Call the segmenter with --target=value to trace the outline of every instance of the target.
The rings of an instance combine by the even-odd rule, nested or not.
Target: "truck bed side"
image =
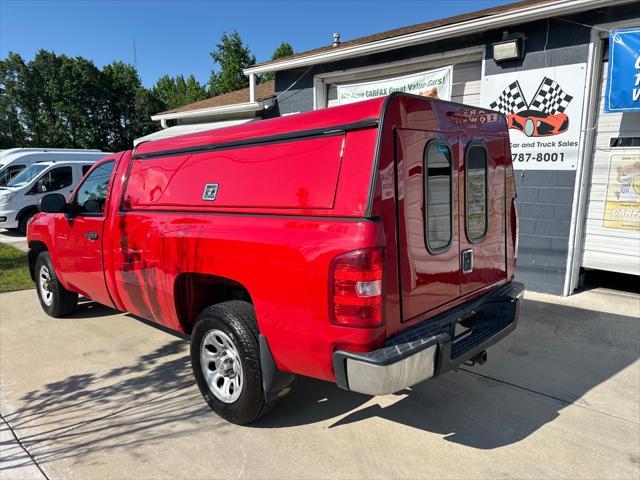
[[[276,167],[284,165],[276,152],[263,157],[247,149],[154,159],[124,158],[110,197],[122,199],[112,203],[105,228],[105,268],[109,289],[118,308],[157,322],[175,330],[188,333],[196,316],[222,289],[233,288],[245,293],[254,305],[261,333],[267,337],[276,363],[283,370],[330,380],[334,378],[330,357],[335,348],[365,349],[378,347],[384,340],[384,327],[373,329],[349,329],[328,323],[328,282],[330,261],[339,253],[379,245],[384,242],[380,222],[363,218],[372,166],[377,128],[367,128],[328,137],[338,144],[338,150],[319,150],[319,155],[293,159],[298,162],[323,162],[327,154],[340,155],[329,205],[301,205],[294,184],[278,177],[288,175],[284,169],[263,170],[262,185],[253,179],[242,184],[242,176],[233,177],[233,170],[243,172],[245,159],[273,159]],[[219,179],[218,201],[202,202],[201,194],[208,178]],[[288,190],[280,193],[281,205],[260,204],[261,199],[268,200],[270,196],[255,190],[276,189],[282,184]],[[242,188],[251,200],[242,205],[244,196],[234,189]],[[280,146],[280,153],[291,151],[292,142]],[[226,168],[215,172],[222,158]],[[236,197],[227,203],[226,191]],[[156,189],[155,198],[148,193]]]

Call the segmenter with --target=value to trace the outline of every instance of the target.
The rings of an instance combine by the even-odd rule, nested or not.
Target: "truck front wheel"
[[[257,324],[253,307],[247,302],[234,300],[207,307],[199,314],[191,335],[191,356],[193,372],[199,388],[205,400],[213,411],[226,420],[239,425],[247,424],[264,415],[271,407],[274,402],[266,402],[262,384]]]
[[[58,279],[50,259],[49,253],[45,251],[39,254],[36,260],[35,269],[35,275],[36,287],[39,300],[43,309],[49,316],[56,317],[62,317],[72,312],[77,308],[78,298],[78,294],[67,290],[62,286]]]

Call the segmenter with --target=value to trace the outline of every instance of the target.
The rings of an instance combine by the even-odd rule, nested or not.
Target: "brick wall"
[[[568,242],[575,177],[575,172],[571,171],[516,171],[517,205],[520,220],[519,253],[517,268],[517,278],[526,284],[528,289],[553,294],[562,294],[568,253]]]

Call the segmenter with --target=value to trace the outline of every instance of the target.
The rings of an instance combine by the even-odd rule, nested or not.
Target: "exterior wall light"
[[[521,59],[523,55],[523,43],[521,38],[512,38],[514,39],[505,40],[492,44],[493,52],[493,58],[496,63],[507,61]]]

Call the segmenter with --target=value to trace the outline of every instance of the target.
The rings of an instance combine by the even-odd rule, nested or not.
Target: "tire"
[[[37,213],[37,209],[33,211],[28,211],[22,214],[19,220],[18,221],[18,226],[17,231],[23,235],[27,235],[27,227],[28,221]]]
[[[76,310],[78,301],[78,294],[67,290],[61,285],[51,262],[49,254],[45,251],[40,253],[36,259],[35,268],[35,277],[37,294],[41,305],[46,314],[52,317],[62,317]]]
[[[234,424],[243,425],[253,422],[268,412],[275,402],[266,402],[262,382],[257,323],[253,306],[247,302],[234,300],[207,307],[199,314],[191,335],[191,356],[193,373],[197,384],[205,400],[212,410],[221,417]]]

